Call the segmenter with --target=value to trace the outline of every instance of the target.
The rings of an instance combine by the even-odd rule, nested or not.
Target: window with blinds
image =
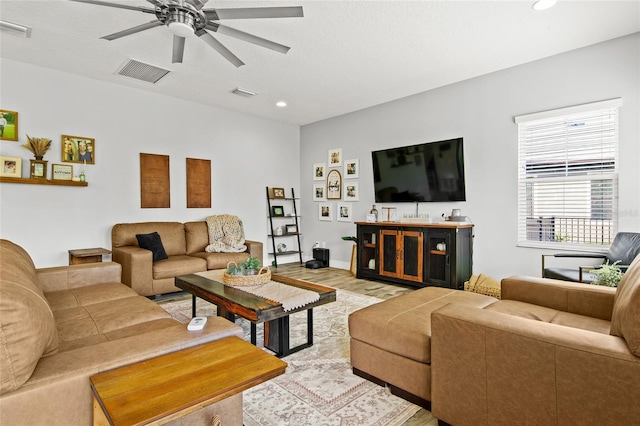
[[[606,101],[515,117],[518,128],[519,155],[518,160],[518,245],[554,248],[592,248],[596,246],[609,246],[617,230],[617,198],[618,107],[622,104],[620,99]]]

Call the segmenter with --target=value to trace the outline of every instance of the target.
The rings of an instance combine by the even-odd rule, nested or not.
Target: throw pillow
[[[169,258],[165,250],[160,236],[157,232],[154,232],[149,234],[136,234],[136,238],[140,247],[148,250],[152,251],[153,255],[153,262]]]

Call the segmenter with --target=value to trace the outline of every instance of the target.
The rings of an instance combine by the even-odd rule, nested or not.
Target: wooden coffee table
[[[234,322],[236,315],[251,321],[251,343],[256,345],[256,324],[264,322],[264,346],[272,351],[279,357],[283,357],[313,345],[313,308],[336,300],[336,290],[332,288],[306,281],[291,278],[276,274],[272,274],[272,280],[278,282],[319,293],[319,300],[289,311],[285,312],[281,304],[246,292],[239,287],[228,286],[218,281],[194,274],[175,277],[175,285],[179,288],[192,294],[192,316],[196,316],[196,297],[198,297],[217,306],[217,315]],[[307,310],[307,342],[291,349],[289,331],[289,314]]]
[[[97,374],[90,378],[94,398],[94,425],[124,425],[161,424],[177,419],[264,382],[284,373],[287,366],[285,362],[237,337],[233,336],[188,348]]]

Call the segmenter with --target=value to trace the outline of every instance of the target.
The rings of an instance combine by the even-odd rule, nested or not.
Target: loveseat
[[[120,282],[121,267],[119,263],[110,262],[37,269],[26,251],[8,240],[0,240],[0,424],[4,426],[17,425],[92,425],[92,394],[89,377],[97,373],[228,336],[242,336],[242,328],[220,317],[211,317],[202,331],[189,333],[185,325],[175,320],[153,301],[138,295],[130,288]],[[238,394],[191,415],[186,424],[203,424],[200,417],[207,413],[221,415],[225,424],[242,425],[242,395]]]
[[[156,222],[122,223],[112,226],[112,260],[122,265],[122,282],[129,286],[139,294],[145,296],[151,296],[180,291],[174,284],[176,276],[216,269],[225,269],[231,260],[239,264],[251,256],[263,261],[263,246],[261,242],[246,240],[247,251],[240,253],[217,252],[213,253],[205,252],[205,248],[209,243],[209,233],[206,221],[195,222]],[[154,262],[151,250],[140,248],[136,235],[158,232],[168,258]]]
[[[636,424],[640,416],[640,278],[640,255],[627,271],[617,289],[550,279],[517,276],[501,280],[501,300],[480,294],[429,287],[354,312],[349,318],[351,341],[351,361],[355,372],[376,382],[391,384],[392,392],[428,407],[439,421],[454,425],[495,425]]]

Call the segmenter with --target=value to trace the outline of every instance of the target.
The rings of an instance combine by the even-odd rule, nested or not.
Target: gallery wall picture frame
[[[141,208],[171,208],[170,179],[170,158],[168,155],[140,153],[140,186]]]
[[[358,178],[359,176],[359,160],[357,159],[353,159],[351,160],[345,160],[344,165],[344,179],[349,179]]]
[[[285,189],[283,188],[278,188],[274,187],[274,188],[268,188],[269,198],[274,199],[285,199]]]
[[[289,234],[296,234],[298,233],[298,229],[296,224],[287,224],[286,227],[286,233]]]
[[[352,222],[352,208],[350,203],[338,203],[337,206],[337,219],[338,221],[347,222]]]
[[[326,200],[325,193],[326,188],[324,183],[322,184],[314,184],[313,187],[313,201],[324,201]]]
[[[328,167],[341,167],[342,165],[342,149],[340,148],[336,148],[332,149],[328,149]]]
[[[0,156],[0,176],[4,177],[17,178],[21,178],[22,164],[22,157]]]
[[[271,209],[271,215],[274,217],[283,217],[284,215],[284,210],[283,206],[272,206]]]
[[[91,164],[95,164],[96,147],[94,138],[80,136],[62,135],[61,138],[61,154],[62,162],[78,163]]]
[[[73,166],[71,165],[56,164],[52,164],[52,180],[72,180],[73,176]]]
[[[326,163],[317,163],[313,164],[313,180],[325,180],[326,174],[325,169],[326,171]]]
[[[327,200],[332,199],[341,199],[342,185],[342,178],[340,172],[336,169],[332,169],[327,173],[326,196]]]
[[[333,204],[331,203],[320,203],[318,206],[319,220],[324,221],[332,221],[333,219]]]
[[[186,158],[186,185],[187,189],[186,198],[187,208],[211,208],[212,204],[211,195],[211,160],[206,159]]]
[[[344,194],[343,199],[346,201],[358,201],[359,199],[359,186],[358,182],[345,182],[343,186],[344,186]]]
[[[40,160],[30,159],[30,178],[35,179],[47,179],[47,167],[48,160]]]
[[[0,109],[0,140],[18,141],[18,112]]]

